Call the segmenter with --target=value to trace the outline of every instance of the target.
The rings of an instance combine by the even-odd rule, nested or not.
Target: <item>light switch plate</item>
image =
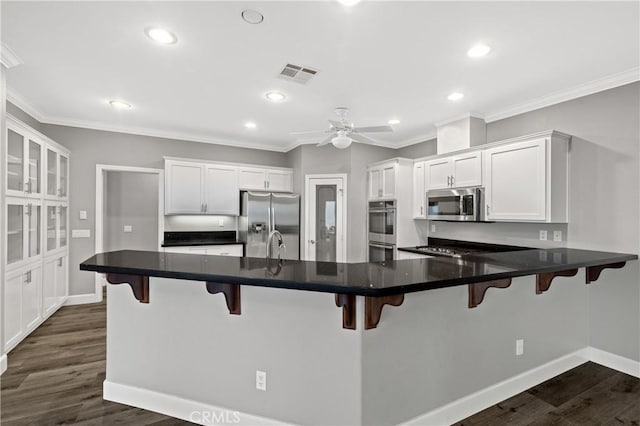
[[[131,233],[132,231],[132,226],[130,225],[124,225],[124,233]]]
[[[547,231],[545,230],[540,230],[539,235],[539,239],[542,241],[546,241],[547,239]]]
[[[558,230],[557,230],[553,232],[553,240],[556,242],[561,242],[562,240],[562,231]]]
[[[435,224],[431,224],[430,231],[431,232],[436,232],[436,226]]]
[[[71,233],[71,237],[74,238],[90,238],[91,234],[90,229],[73,229]]]
[[[86,220],[87,218],[87,212],[86,210],[83,210],[79,211],[79,219],[82,220]]]

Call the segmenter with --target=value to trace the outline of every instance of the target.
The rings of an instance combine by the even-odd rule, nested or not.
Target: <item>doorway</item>
[[[346,202],[347,198],[346,190],[347,174],[332,174],[330,175],[305,175],[305,182],[305,251],[305,260],[333,262],[346,262],[346,231],[347,227]]]
[[[96,165],[96,228],[95,249],[96,253],[128,249],[133,250],[160,250],[162,242],[164,227],[163,207],[164,203],[164,170],[158,169],[105,165]],[[102,301],[102,288],[106,283],[103,274],[96,274],[95,281],[96,298]]]

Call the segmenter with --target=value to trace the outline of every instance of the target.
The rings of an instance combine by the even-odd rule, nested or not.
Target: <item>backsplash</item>
[[[173,215],[169,216],[165,216],[165,232],[202,231],[237,231],[237,217],[233,216],[187,215]]]
[[[540,248],[564,247],[567,245],[568,229],[568,224],[526,223],[470,223],[415,220],[416,229],[421,241],[426,244],[427,237],[431,237],[511,245],[516,245]],[[562,241],[558,242],[553,241],[554,231],[562,231]],[[547,240],[542,242],[539,238],[541,230],[547,230]],[[431,231],[434,224],[436,231]]]

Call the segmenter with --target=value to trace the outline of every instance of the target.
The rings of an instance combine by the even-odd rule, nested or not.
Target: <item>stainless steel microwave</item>
[[[484,189],[480,187],[468,188],[436,190],[427,192],[427,218],[430,220],[455,221],[461,221],[480,222],[485,221],[484,208]]]

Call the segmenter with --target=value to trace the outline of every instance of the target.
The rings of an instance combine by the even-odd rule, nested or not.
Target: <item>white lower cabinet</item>
[[[164,247],[165,253],[177,253],[198,254],[202,254],[224,256],[243,257],[243,244],[223,244],[222,245],[196,246]]]
[[[6,353],[20,342],[23,338],[37,326],[42,318],[42,263],[29,265],[6,274],[5,278],[4,299],[12,303],[5,303],[4,318],[4,347]]]
[[[45,259],[44,266],[43,289],[43,311],[45,318],[51,314],[64,303],[67,292],[68,263],[67,262],[68,258],[65,254],[61,256],[56,256]]]

